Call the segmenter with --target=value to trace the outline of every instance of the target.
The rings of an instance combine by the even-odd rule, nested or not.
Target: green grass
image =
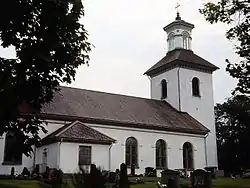
[[[157,188],[157,187],[156,183],[150,182],[147,183],[135,185],[132,185],[131,188]]]
[[[213,187],[218,188],[250,188],[250,179],[239,179],[223,178],[220,178],[213,180]],[[191,184],[190,180],[186,179],[185,180],[181,180],[181,184],[187,185],[191,185]]]
[[[224,178],[220,178],[213,182],[214,185],[216,185],[216,187],[223,188],[250,188],[250,179],[236,179]]]
[[[38,181],[28,180],[0,180],[0,188],[51,188],[51,186],[50,186]],[[213,181],[213,184],[215,188],[250,188],[250,179],[235,179],[235,180],[228,178],[221,178]],[[144,178],[145,182],[146,183],[142,184],[132,185],[131,188],[157,188],[156,182],[157,182],[159,178]],[[189,180],[181,180],[181,183],[186,185],[190,185],[191,184]],[[73,186],[72,185],[68,185],[67,188],[73,188]],[[130,180],[134,180],[136,179],[130,178]]]
[[[52,187],[48,185],[38,181],[28,180],[0,180],[0,188],[50,188]]]

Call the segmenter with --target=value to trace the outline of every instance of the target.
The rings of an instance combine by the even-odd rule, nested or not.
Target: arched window
[[[129,137],[126,141],[126,160],[125,162],[128,167],[131,167],[133,164],[136,168],[138,165],[138,145],[137,140],[133,137]]]
[[[162,95],[161,93],[162,96],[160,97],[163,99],[167,98],[167,83],[165,79],[164,78],[161,82]]]
[[[156,168],[161,169],[165,169],[167,166],[167,157],[166,146],[166,142],[163,140],[161,139],[157,141],[156,144]]]
[[[174,41],[174,34],[172,33],[171,32],[168,36],[168,50],[170,51],[174,49],[174,44],[175,46]]]
[[[186,49],[190,49],[189,43],[190,43],[189,40],[190,40],[190,36],[189,33],[185,32],[183,32],[183,48]]]
[[[183,146],[183,168],[186,169],[194,169],[193,151],[193,147],[191,143],[187,142],[185,142]]]
[[[22,153],[17,149],[18,147],[18,142],[17,138],[14,133],[10,132],[8,132],[5,137],[5,141],[4,156],[4,162],[5,164],[20,165],[22,164]]]
[[[200,96],[200,92],[199,85],[200,85],[199,80],[197,77],[194,77],[192,80],[192,92],[193,96]]]

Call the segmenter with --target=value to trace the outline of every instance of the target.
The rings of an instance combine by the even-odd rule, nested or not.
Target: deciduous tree
[[[50,102],[60,83],[70,83],[75,77],[76,70],[80,65],[88,63],[90,46],[87,40],[87,33],[83,25],[80,20],[84,14],[83,5],[81,0],[8,0],[0,2],[0,32],[1,46],[5,48],[13,46],[16,52],[16,57],[12,59],[7,59],[0,56],[0,135],[8,131],[13,131],[20,141],[16,148],[20,149],[26,156],[30,153],[32,145],[40,141],[39,130],[46,131],[38,115],[43,105]],[[21,108],[22,104],[28,105],[29,116],[22,117]]]
[[[204,8],[199,11],[205,16],[206,20],[212,24],[219,22],[224,22],[222,23],[230,24],[231,28],[226,32],[226,36],[229,40],[233,40],[237,41],[236,52],[242,60],[239,62],[232,62],[226,58],[227,65],[226,69],[230,74],[233,77],[238,79],[238,83],[235,91],[238,91],[245,94],[250,94],[250,0],[220,0],[216,3],[209,2],[205,4]]]
[[[228,171],[234,172],[235,171],[240,170],[240,168],[250,168],[250,160],[249,162],[250,154],[250,120],[249,122],[250,116],[250,98],[246,96],[242,95],[238,95],[230,98],[225,102],[221,104],[217,104],[215,108],[216,131],[217,137],[218,153],[219,163],[219,167]]]

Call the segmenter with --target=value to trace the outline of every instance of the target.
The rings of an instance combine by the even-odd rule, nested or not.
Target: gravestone
[[[161,179],[160,183],[162,186],[160,187],[165,187],[162,185],[167,185],[168,188],[180,188],[180,175],[178,171],[168,169],[161,172]]]
[[[156,169],[155,169],[152,167],[146,167],[145,170],[145,176],[148,177],[156,177]]]
[[[135,164],[132,164],[131,167],[131,176],[134,177],[135,175]]]
[[[211,175],[208,171],[201,169],[196,169],[198,170],[194,170],[191,175],[191,179],[192,185],[193,188],[212,188],[212,180]]]
[[[205,167],[204,169],[208,171],[211,175],[211,178],[214,179],[216,178],[216,175],[217,167],[209,166],[211,167]]]
[[[224,170],[218,170],[216,173],[216,177],[220,177],[218,178],[222,177],[225,177]]]
[[[120,166],[120,171],[119,188],[128,188],[130,187],[128,178],[127,173],[127,168],[126,164],[122,163]]]

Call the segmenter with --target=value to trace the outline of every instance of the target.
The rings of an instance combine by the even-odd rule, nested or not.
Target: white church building
[[[0,138],[0,174],[10,174],[11,167],[15,167],[16,172],[20,173],[24,167],[31,169],[38,164],[43,170],[45,166],[60,169],[65,173],[73,173],[78,171],[79,165],[86,167],[91,164],[95,164],[105,170],[115,171],[121,163],[126,163],[129,169],[134,164],[136,174],[144,174],[146,166],[156,168],[158,173],[163,169],[185,169],[189,170],[207,167],[217,167],[217,153],[214,112],[213,85],[213,72],[219,68],[192,52],[191,44],[192,40],[191,33],[194,25],[183,21],[177,13],[177,18],[163,29],[167,35],[168,52],[162,59],[145,72],[150,81],[151,99],[114,94],[69,87],[61,87],[60,92],[56,93],[53,102],[43,108],[40,116],[46,119],[48,134],[41,134],[42,140],[41,146],[35,148],[31,159],[23,155],[13,157],[8,153],[8,148],[15,139],[14,135],[8,133]]]

